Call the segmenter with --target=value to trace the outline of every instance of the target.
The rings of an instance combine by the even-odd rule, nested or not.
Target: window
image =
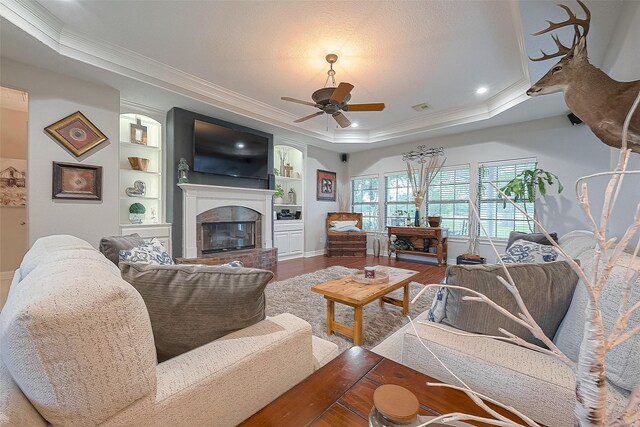
[[[352,179],[351,211],[357,213],[362,213],[363,225],[363,230],[376,230],[378,227],[378,177],[358,177]]]
[[[463,166],[445,167],[438,173],[430,184],[428,192],[427,209],[428,216],[439,216],[442,218],[441,227],[449,229],[449,235],[468,235],[469,212],[470,170],[469,165]]]
[[[490,237],[499,238],[508,238],[511,231],[532,232],[525,216],[509,203],[504,204],[504,200],[499,198],[497,190],[488,183],[493,181],[499,189],[524,170],[535,168],[536,159],[522,159],[515,161],[483,164],[479,169],[479,180],[481,193],[478,199],[480,219]],[[518,202],[520,207],[533,217],[535,212],[534,203]],[[485,234],[480,231],[480,235]]]
[[[406,226],[408,216],[412,222],[415,216],[415,205],[406,173],[400,173],[385,176],[385,226]]]

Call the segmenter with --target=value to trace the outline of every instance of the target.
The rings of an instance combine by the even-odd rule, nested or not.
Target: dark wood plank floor
[[[364,258],[348,257],[332,257],[320,256],[283,261],[279,261],[275,267],[271,268],[274,274],[274,281],[278,281],[337,265],[351,268],[362,269],[366,266],[381,265],[385,265],[417,271],[420,273],[416,281],[423,284],[439,283],[444,276],[447,267],[420,263],[416,263],[404,261],[396,261],[394,257],[390,258],[385,256],[377,257],[370,255]]]

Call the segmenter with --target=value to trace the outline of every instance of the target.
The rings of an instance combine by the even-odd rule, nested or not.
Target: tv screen
[[[264,136],[248,132],[239,131],[222,126],[198,120],[194,120],[194,163],[193,170],[198,172],[240,177],[268,179],[268,160],[269,138]]]

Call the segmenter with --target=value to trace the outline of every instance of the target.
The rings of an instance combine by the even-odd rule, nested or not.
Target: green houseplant
[[[130,205],[129,210],[129,219],[132,224],[141,224],[144,220],[146,209],[144,205],[137,202]]]
[[[558,193],[562,192],[564,188],[556,174],[537,167],[537,162],[534,169],[525,169],[500,189],[504,195],[508,197],[514,202],[523,202],[526,212],[526,203],[534,203],[537,191],[542,196],[547,195],[547,186],[551,187],[556,183],[558,188]],[[529,220],[529,228],[533,231],[532,223]],[[502,207],[506,207],[507,202],[505,199]],[[501,193],[498,197],[504,198]]]
[[[283,204],[284,190],[281,184],[277,184],[276,189],[273,195],[275,205],[276,204]]]

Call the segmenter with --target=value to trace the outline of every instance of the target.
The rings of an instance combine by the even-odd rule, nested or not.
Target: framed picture
[[[78,157],[107,140],[106,136],[79,111],[45,128],[45,131],[77,157]]]
[[[317,201],[336,201],[336,174],[337,173],[323,170],[317,170]]]
[[[26,160],[22,159],[2,158],[0,161],[0,207],[22,207],[26,206],[26,168],[27,164]]]
[[[142,125],[140,119],[137,119],[137,123],[133,123],[130,125],[131,129],[130,135],[131,142],[136,144],[147,145],[147,127]]]
[[[102,200],[102,167],[98,166],[53,162],[53,188],[52,199],[101,200]]]

